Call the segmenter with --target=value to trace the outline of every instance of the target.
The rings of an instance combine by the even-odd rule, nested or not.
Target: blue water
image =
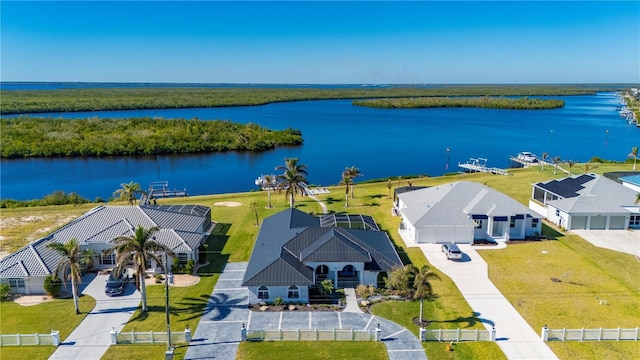
[[[124,158],[52,159],[14,159],[0,161],[1,198],[27,199],[38,198],[57,190],[76,192],[91,199],[99,196],[107,200],[122,182],[136,181],[145,188],[150,181],[168,180],[171,187],[186,188],[190,195],[248,191],[256,188],[253,181],[259,174],[270,173],[288,157],[299,157],[301,163],[308,165],[310,183],[323,186],[337,184],[345,167],[356,165],[364,175],[356,181],[389,176],[423,174],[434,176],[457,171],[457,164],[473,157],[487,158],[489,166],[508,167],[508,157],[522,151],[531,151],[539,155],[543,152],[584,163],[594,156],[615,160],[625,160],[632,147],[640,145],[640,129],[628,126],[615,110],[618,100],[614,93],[602,93],[598,95],[559,97],[567,103],[564,108],[552,110],[430,109],[375,109],[352,106],[350,100],[330,100],[291,102],[248,107],[147,110],[44,114],[50,116],[71,118],[90,117],[126,117],[159,116],[170,118],[226,119],[242,123],[253,122],[273,129],[296,128],[302,131],[305,143],[300,147],[280,148],[262,153],[234,152],[211,154]],[[450,157],[447,164],[447,147]]]

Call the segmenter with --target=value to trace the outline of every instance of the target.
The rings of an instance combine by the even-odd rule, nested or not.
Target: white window
[[[630,221],[629,226],[640,226],[640,215],[631,215],[630,217]]]
[[[100,258],[98,262],[102,265],[114,265],[116,264],[115,257],[116,259],[116,255],[113,253],[111,253],[107,254],[103,253]]]
[[[511,217],[510,220],[510,228],[515,228],[516,219],[515,217]]]
[[[15,278],[13,279],[9,279],[9,286],[12,288],[24,288],[25,286],[24,279],[19,278]]]
[[[288,298],[293,299],[298,299],[299,297],[299,290],[297,286],[290,286],[288,289]]]
[[[258,290],[258,299],[269,299],[269,291],[267,287],[265,286],[261,286]]]

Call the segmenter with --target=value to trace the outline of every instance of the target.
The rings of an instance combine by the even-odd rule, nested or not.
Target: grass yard
[[[29,306],[23,306],[14,302],[6,301],[0,303],[0,334],[14,334],[18,333],[27,334],[37,333],[42,334],[50,334],[52,330],[60,331],[60,337],[63,341],[96,305],[95,299],[89,296],[82,296],[79,300],[79,307],[82,314],[76,315],[72,299],[59,299]],[[56,350],[54,346],[22,346],[10,347],[0,347],[0,359],[31,359],[35,360],[46,359]]]
[[[637,326],[640,291],[638,263],[631,257],[607,250],[595,248],[582,239],[568,236],[558,236],[556,241],[519,244],[500,251],[486,251],[480,252],[488,263],[492,280],[537,331],[541,325],[600,327],[603,321],[608,322],[602,327]],[[259,229],[249,204],[257,201],[259,221],[289,207],[283,193],[271,193],[273,208],[267,210],[267,192],[254,192],[167,199],[159,199],[160,204],[198,204],[211,207],[213,220],[218,224],[209,241],[208,253],[209,265],[201,270],[202,280],[196,285],[185,288],[171,287],[172,330],[181,332],[187,325],[194,331],[221,269],[228,262],[248,261]],[[371,215],[395,243],[403,261],[419,267],[428,263],[420,249],[406,247],[396,232],[401,218],[391,216],[392,200],[385,182],[355,185],[355,199],[350,199],[348,208],[344,207],[344,186],[327,187],[332,193],[317,196],[335,213],[355,213]],[[59,206],[0,210],[3,232],[3,248],[11,251],[49,232],[97,205],[89,204],[77,206]],[[567,176],[561,172],[553,176],[553,167],[547,166],[543,171],[539,168],[511,170],[513,177],[487,174],[468,174],[394,181],[391,188],[411,184],[431,186],[461,180],[481,182],[512,197],[524,204],[528,203],[532,183]],[[437,299],[424,305],[426,317],[436,321],[439,328],[483,328],[451,280],[439,273],[443,280],[432,282]],[[291,351],[292,356],[311,355],[336,348],[337,355],[322,355],[341,358],[348,343],[326,343],[286,342],[286,347],[281,343],[254,343],[241,345],[238,359],[283,357],[284,351]],[[573,358],[574,351],[580,359],[621,358],[620,354],[631,354],[640,359],[640,346],[637,342],[569,343],[549,343],[560,359]],[[429,359],[505,358],[498,347],[491,343],[476,342],[457,344],[453,352],[445,352],[445,343],[424,343]],[[165,331],[164,287],[151,285],[148,289],[148,303],[151,311],[144,316],[137,311],[123,331]],[[418,302],[400,302],[374,305],[373,313],[404,325],[417,335],[418,328],[410,322],[418,312]],[[164,345],[111,346],[104,359],[126,358],[135,359],[161,358],[166,350]],[[5,329],[6,313],[19,318],[28,316],[30,309],[9,307],[13,303],[2,303],[2,333],[13,332]],[[321,207],[309,197],[296,197],[296,208],[319,215]],[[353,350],[353,354],[381,353],[386,359],[386,352],[375,343],[359,343],[367,349]],[[600,164],[592,173],[631,169],[628,165]],[[48,316],[49,310],[41,311],[51,323],[43,331],[48,332],[66,319],[62,316]],[[178,346],[175,359],[182,359],[187,348]],[[238,207],[220,206],[226,202],[241,203]],[[550,277],[564,278],[562,283],[551,283]],[[72,312],[72,300],[56,300],[69,306]],[[608,305],[600,305],[595,296],[608,301]],[[571,172],[582,173],[581,166],[575,165]],[[3,355],[8,354],[14,349],[2,348]],[[21,359],[31,349],[20,350]],[[33,359],[47,358],[34,355]],[[14,243],[9,247],[6,240]],[[372,355],[365,358],[378,358]]]
[[[387,351],[383,343],[379,342],[355,341],[323,341],[319,342],[301,341],[282,341],[278,342],[249,342],[241,343],[239,347],[236,359],[241,360],[270,360],[293,359],[315,360],[338,359],[377,360],[384,360],[388,359]]]

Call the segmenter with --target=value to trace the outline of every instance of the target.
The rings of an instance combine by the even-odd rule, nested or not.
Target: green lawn
[[[606,322],[603,326],[637,326],[640,290],[638,283],[638,264],[632,257],[594,247],[580,238],[558,236],[556,241],[520,244],[498,251],[481,251],[489,266],[491,278],[537,332],[541,325],[600,327],[599,323]],[[194,332],[198,318],[225,262],[248,261],[259,227],[255,226],[255,218],[248,205],[255,200],[259,205],[259,219],[286,209],[288,205],[283,193],[272,193],[273,209],[266,209],[267,193],[255,192],[158,200],[162,204],[193,203],[212,207],[212,220],[218,223],[208,248],[211,265],[201,271],[202,278],[199,284],[188,288],[172,288],[172,329],[183,330],[188,324]],[[412,262],[418,267],[429,263],[418,248],[406,248],[396,232],[401,219],[391,216],[391,203],[386,182],[355,185],[355,199],[350,199],[350,207],[344,208],[344,187],[328,187],[331,193],[317,196],[335,213],[345,212],[372,215],[395,243],[404,263]],[[566,176],[560,172],[554,176],[552,166],[543,171],[539,168],[512,170],[513,176],[482,174],[455,175],[432,178],[410,179],[412,185],[435,185],[460,180],[469,180],[484,183],[527,205],[532,183]],[[452,281],[441,273],[442,280],[433,282],[436,299],[425,307],[426,317],[439,321],[436,326],[444,328],[462,327],[482,328]],[[626,353],[640,356],[640,347],[637,342],[567,343],[548,343],[561,359],[577,357],[586,359],[617,358]],[[429,359],[504,358],[496,344],[479,342],[458,344],[453,352],[444,351],[444,343],[424,343]],[[148,292],[150,311],[145,317],[136,312],[124,330],[164,331],[164,289],[158,286],[150,286]],[[418,302],[378,304],[372,309],[375,313],[408,327],[417,335],[417,328],[409,322],[417,314]],[[54,224],[59,209],[78,215],[94,205],[83,208],[53,207],[21,209],[2,209],[4,236],[6,218],[19,218],[30,211],[41,217],[41,224]],[[151,346],[111,346],[104,359],[161,357],[165,349],[163,345]],[[278,343],[262,343],[241,345],[242,356],[270,357]],[[296,208],[317,214],[322,210],[314,200],[306,198],[296,198]],[[307,342],[286,343],[295,354],[316,353]],[[15,239],[34,234],[34,226],[9,226]],[[630,165],[600,164],[593,172],[628,170]],[[228,201],[241,202],[239,207],[216,206],[215,203]],[[11,310],[12,316],[24,317],[26,307]],[[175,359],[183,359],[186,347],[177,347]],[[393,187],[407,186],[407,180],[393,181]],[[563,276],[566,281],[554,283],[548,279]],[[595,296],[608,301],[608,305],[600,305]],[[582,173],[581,167],[577,165],[571,170],[575,173]],[[55,325],[63,317],[49,317]],[[375,348],[376,343],[366,343],[360,346]],[[7,307],[10,303],[2,303],[2,315]],[[71,305],[71,300],[59,300]]]
[[[300,341],[296,342],[290,341],[282,341],[280,342],[249,342],[241,343],[239,347],[236,359],[241,360],[270,360],[293,359],[315,360],[340,359],[384,360],[389,358],[384,344],[380,342],[353,341],[324,341],[316,342]]]
[[[95,299],[89,296],[82,296],[79,300],[79,307],[82,314],[76,315],[72,299],[59,299],[31,306],[24,306],[8,301],[0,303],[0,334],[31,334],[35,333],[44,334],[50,334],[52,330],[59,330],[61,341],[67,337],[96,305]],[[28,346],[10,347],[0,347],[0,358],[9,359],[47,359],[56,349],[52,346]]]

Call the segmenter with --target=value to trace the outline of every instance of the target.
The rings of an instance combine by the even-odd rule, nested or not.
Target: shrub
[[[190,259],[185,266],[185,273],[190,274],[192,274],[194,269],[195,261],[192,259]]]
[[[155,277],[155,282],[158,283],[162,283],[163,279],[163,276],[160,274],[156,274]]]
[[[1,301],[7,300],[11,293],[11,289],[9,285],[5,283],[1,283],[0,286],[0,301]]]
[[[56,297],[60,295],[62,283],[58,278],[53,275],[48,275],[44,280],[44,288],[46,292],[49,296]]]
[[[284,305],[284,301],[283,301],[282,297],[276,297],[276,298],[274,302],[275,305]]]

